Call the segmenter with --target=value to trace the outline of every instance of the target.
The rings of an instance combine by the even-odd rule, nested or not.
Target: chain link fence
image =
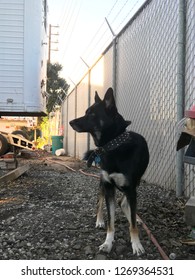
[[[67,154],[81,158],[86,150],[94,148],[93,141],[89,135],[76,133],[72,130],[68,124],[70,120],[83,115],[88,106],[94,102],[94,94],[96,89],[102,98],[105,92],[108,87],[113,86],[115,93],[117,106],[119,111],[127,120],[131,120],[132,124],[129,128],[142,134],[147,140],[150,152],[150,164],[143,178],[150,183],[161,186],[167,189],[176,189],[177,181],[177,173],[181,171],[177,168],[177,154],[176,150],[177,134],[178,110],[178,88],[179,80],[178,71],[180,63],[179,50],[180,45],[179,38],[179,24],[181,13],[181,3],[186,3],[186,23],[185,66],[183,74],[185,77],[185,104],[183,104],[184,109],[188,109],[194,103],[195,85],[195,0],[184,1],[178,0],[151,0],[146,2],[117,36],[95,64],[88,71],[82,80],[75,87],[67,97],[62,108],[63,110],[65,133],[65,146]],[[182,184],[183,191],[186,196],[195,195],[194,166],[185,164],[184,167],[185,172]]]
[[[195,1],[191,0],[186,2],[186,53],[185,62],[186,60],[185,67],[185,109],[187,110],[193,105],[195,98]],[[187,164],[185,164],[185,192],[188,196],[195,195],[195,166]]]

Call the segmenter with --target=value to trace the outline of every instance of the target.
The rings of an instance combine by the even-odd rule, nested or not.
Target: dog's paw
[[[142,223],[140,219],[138,218],[137,217],[136,221],[138,225],[141,225]]]
[[[103,220],[97,220],[96,223],[96,228],[105,228],[105,224]]]
[[[112,248],[112,243],[110,243],[104,242],[103,244],[99,246],[99,251],[105,252],[106,253],[110,253],[110,252]]]
[[[132,242],[132,244],[133,254],[137,254],[137,256],[139,256],[145,252],[145,251],[141,243],[139,242]]]

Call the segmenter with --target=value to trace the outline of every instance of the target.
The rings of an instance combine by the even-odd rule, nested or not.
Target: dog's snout
[[[80,119],[73,119],[75,120],[71,120],[69,123],[72,128],[76,131],[79,132],[83,132],[82,125],[79,120]]]
[[[75,120],[71,120],[69,123],[70,126],[73,127],[75,123]]]

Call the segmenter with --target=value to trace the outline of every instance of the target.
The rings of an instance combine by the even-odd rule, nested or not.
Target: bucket
[[[63,148],[63,136],[51,136],[52,140],[52,154],[54,155],[56,150]]]
[[[57,156],[60,156],[65,155],[65,150],[63,149],[57,149],[55,152],[56,157]]]

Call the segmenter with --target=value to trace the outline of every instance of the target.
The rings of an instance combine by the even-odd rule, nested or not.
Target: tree
[[[69,87],[69,86],[64,78],[62,78],[59,76],[59,72],[62,71],[63,67],[59,63],[55,63],[53,64],[49,62],[48,61],[47,68],[47,88],[48,98],[46,108],[47,108],[47,112],[50,113],[51,111],[55,111],[56,104],[57,105],[61,105],[67,94]]]

